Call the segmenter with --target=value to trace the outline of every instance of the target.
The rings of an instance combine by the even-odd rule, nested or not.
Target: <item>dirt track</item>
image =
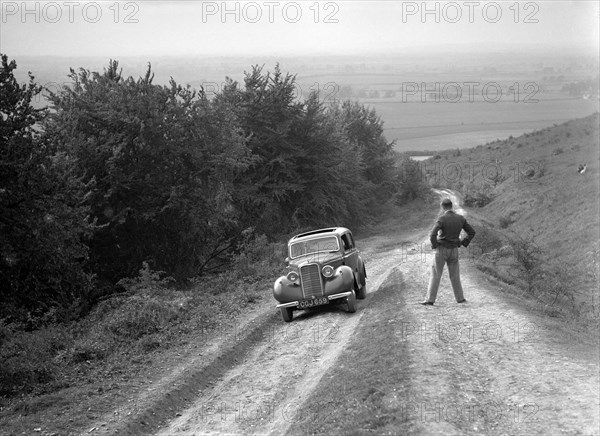
[[[263,328],[262,335],[265,339],[246,355],[240,365],[233,368],[207,392],[203,392],[192,407],[185,411],[159,434],[203,434],[282,434],[295,420],[295,412],[310,395],[327,369],[331,367],[352,336],[364,313],[362,309],[354,314],[345,313],[345,306],[316,309],[309,312],[294,312],[295,319],[291,324],[283,323],[278,316]],[[385,256],[377,256],[370,250],[362,250],[368,263],[369,295],[365,300],[359,300],[359,308],[367,308],[372,297],[396,265],[396,260]]]
[[[376,236],[358,242],[367,264],[368,297],[358,302],[358,311],[353,314],[345,313],[344,306],[319,308],[308,312],[295,312],[293,323],[284,323],[273,306],[229,323],[199,355],[183,367],[175,368],[143,397],[136,399],[128,419],[116,418],[99,433],[137,433],[157,429],[159,434],[303,434],[299,413],[315,400],[314,395],[329,378],[337,377],[336,360],[344,353],[353,353],[348,345],[370,340],[364,329],[384,323],[397,326],[397,334],[410,355],[405,356],[413,395],[409,402],[388,392],[389,414],[405,413],[406,426],[393,429],[412,434],[599,434],[598,345],[588,337],[575,337],[552,319],[541,317],[524,308],[518,298],[504,294],[502,286],[490,280],[466,259],[461,262],[463,285],[468,303],[459,305],[454,302],[446,272],[442,279],[439,296],[434,307],[418,305],[424,296],[432,253],[428,248],[425,225],[418,231],[406,228],[406,234]],[[382,301],[394,301],[404,306],[401,319],[383,310]],[[358,434],[385,434],[358,428],[351,431]],[[378,298],[378,292],[390,293],[385,300]]]

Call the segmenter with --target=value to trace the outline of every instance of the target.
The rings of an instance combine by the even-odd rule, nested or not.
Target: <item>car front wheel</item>
[[[282,319],[286,322],[291,322],[293,319],[293,309],[289,307],[281,307],[280,309],[282,317]]]
[[[362,286],[356,293],[356,298],[360,299],[364,299],[366,298],[367,288],[366,283],[362,285]]]
[[[350,314],[356,312],[356,296],[354,290],[352,290],[350,295],[347,298],[347,310]]]

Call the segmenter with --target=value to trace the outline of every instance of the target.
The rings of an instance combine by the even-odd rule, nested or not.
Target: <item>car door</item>
[[[354,241],[351,232],[346,232],[341,236],[344,253],[344,264],[352,268],[356,277],[358,273],[358,250],[356,249]]]

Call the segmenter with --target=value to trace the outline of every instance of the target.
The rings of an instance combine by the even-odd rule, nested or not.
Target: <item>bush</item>
[[[138,340],[144,336],[159,332],[169,323],[178,318],[178,311],[175,303],[171,302],[167,288],[173,282],[173,278],[165,276],[164,272],[151,270],[147,262],[143,262],[137,277],[119,280],[119,284],[127,290],[127,294],[115,295],[100,302],[90,315],[88,322],[93,334],[88,336],[77,344],[83,354],[89,354],[91,358],[102,358],[107,353],[104,347],[114,344]]]
[[[136,340],[145,335],[158,332],[165,326],[177,318],[178,314],[177,310],[164,301],[145,295],[136,295],[128,298],[103,321],[103,329],[113,338],[118,341],[123,341]]]
[[[91,338],[87,336],[75,341],[74,345],[70,352],[70,361],[73,363],[77,363],[95,360],[103,360],[109,353],[107,344],[102,343],[96,338]]]
[[[494,195],[492,192],[492,187],[488,183],[484,183],[480,185],[476,185],[472,184],[465,186],[464,201],[465,206],[470,207],[483,207],[490,203],[494,199]]]
[[[427,199],[430,191],[429,186],[426,182],[426,177],[424,173],[421,164],[404,155],[398,159],[396,166],[397,170],[396,183],[398,189],[395,196],[395,204],[402,204],[417,199]]]
[[[538,178],[543,177],[546,173],[548,165],[547,161],[544,158],[537,163],[537,168],[538,168],[537,172],[537,176]]]
[[[499,220],[499,224],[500,228],[505,229],[511,225],[515,222],[515,220],[512,215],[513,214],[508,214],[510,215],[501,216]]]
[[[473,243],[479,248],[481,253],[488,253],[501,248],[504,244],[502,239],[499,233],[490,227],[482,226],[481,228],[477,228],[477,233]]]
[[[128,278],[122,279],[116,284],[131,292],[136,292],[152,290],[159,290],[168,287],[175,280],[171,277],[166,275],[164,271],[153,271],[150,267],[147,261],[142,262],[142,267],[138,272],[138,276],[134,278]]]
[[[536,283],[542,272],[542,250],[536,243],[533,236],[525,237],[516,234],[516,238],[512,243],[513,248],[517,262],[517,266],[521,271],[527,285],[527,290],[529,293],[533,293],[536,287]]]
[[[53,327],[31,332],[23,332],[16,326],[0,323],[0,396],[13,396],[17,394],[34,391],[38,386],[47,384],[54,381],[62,370],[56,358],[60,354],[65,353],[72,343],[72,336],[62,327]]]
[[[233,262],[236,266],[235,270],[237,278],[247,280],[254,280],[262,276],[264,273],[269,271],[269,266],[276,264],[279,265],[283,259],[287,256],[286,247],[279,243],[270,243],[265,235],[256,235],[253,228],[248,228],[243,232],[237,247],[237,253],[234,257]]]

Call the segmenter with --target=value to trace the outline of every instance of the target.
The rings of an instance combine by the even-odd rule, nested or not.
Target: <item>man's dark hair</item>
[[[452,207],[452,201],[448,198],[446,198],[442,200],[441,204],[442,208],[447,209],[451,209]]]

